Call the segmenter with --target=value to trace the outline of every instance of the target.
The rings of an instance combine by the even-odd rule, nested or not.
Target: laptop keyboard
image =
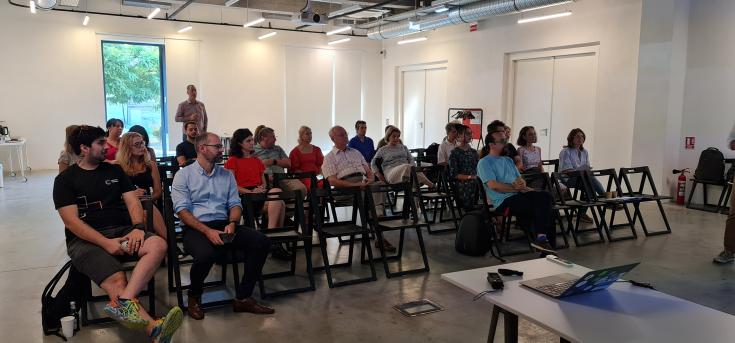
[[[546,285],[537,287],[538,290],[553,296],[558,296],[565,292],[567,289],[577,282],[576,278],[575,280],[571,280],[560,283],[550,285]]]

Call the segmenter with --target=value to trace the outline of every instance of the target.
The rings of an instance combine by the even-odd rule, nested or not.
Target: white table
[[[493,324],[490,329],[494,336],[497,312],[504,313],[506,342],[517,341],[517,318],[521,317],[540,326],[561,337],[561,341],[602,343],[609,342],[688,342],[735,342],[735,317],[661,292],[634,286],[628,283],[616,283],[606,290],[573,296],[559,300],[546,296],[520,285],[520,281],[564,273],[569,273],[582,276],[590,269],[579,266],[567,267],[550,262],[543,258],[521,262],[444,274],[443,279],[473,294],[492,289],[486,280],[487,272],[495,271],[499,268],[513,269],[525,272],[523,277],[503,277],[505,286],[502,292],[488,294],[482,298],[495,305]],[[495,337],[488,337],[488,342],[492,342]]]
[[[6,147],[10,149],[8,156],[10,171],[10,176],[15,177],[16,175],[13,164],[13,152],[15,151],[18,162],[20,169],[21,176],[22,176],[25,183],[27,180],[26,173],[26,169],[31,169],[28,165],[26,142],[25,138],[15,141],[5,141],[4,143],[0,143],[0,148]]]

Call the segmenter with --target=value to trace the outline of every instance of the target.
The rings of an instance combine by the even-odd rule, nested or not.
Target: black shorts
[[[138,260],[138,256],[124,255],[112,255],[107,252],[101,247],[77,237],[67,242],[67,251],[72,263],[77,270],[86,275],[99,286],[105,280],[112,275],[123,270],[123,263]],[[119,226],[117,227],[110,227],[98,230],[103,236],[109,238],[115,238],[124,236],[134,229],[130,226]],[[145,239],[155,236],[153,233],[145,232]]]

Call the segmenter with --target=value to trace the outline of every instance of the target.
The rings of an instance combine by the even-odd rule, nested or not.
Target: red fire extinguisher
[[[681,170],[672,170],[673,174],[679,174],[677,184],[677,190],[676,203],[679,205],[685,205],[685,190],[686,186],[687,178],[684,174],[689,172],[689,168],[685,168]]]

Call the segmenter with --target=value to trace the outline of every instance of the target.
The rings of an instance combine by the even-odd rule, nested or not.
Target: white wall
[[[258,29],[197,25],[186,35],[177,34],[178,23],[100,16],[93,16],[89,27],[82,27],[82,14],[55,12],[40,12],[33,16],[27,10],[12,6],[0,0],[0,44],[3,48],[0,58],[0,92],[5,100],[0,116],[10,126],[13,136],[27,137],[30,165],[35,169],[56,168],[56,161],[64,139],[63,128],[71,124],[84,123],[103,126],[105,122],[100,45],[101,34],[145,36],[165,40],[168,69],[168,116],[173,116],[176,105],[186,97],[184,86],[189,83],[197,83],[200,99],[207,105],[210,132],[231,134],[238,127],[254,128],[260,123],[274,128],[284,149],[288,152],[296,144],[296,137],[285,132],[285,48],[292,46],[331,50],[324,35],[280,31],[276,37],[260,42],[255,38],[263,32]],[[361,84],[352,85],[361,91],[362,116],[369,122],[369,135],[378,136],[382,130],[378,123],[381,107],[380,43],[363,38],[354,38],[349,42],[333,48],[361,54]],[[336,121],[352,132],[355,114],[346,112],[345,119]],[[198,57],[189,56],[193,48],[187,44],[198,45]],[[169,130],[175,138],[179,132],[178,124]],[[181,68],[192,66],[187,76]],[[219,20],[220,12],[210,14]],[[315,136],[328,134],[324,132],[314,132]]]
[[[490,18],[479,23],[479,31],[471,33],[467,24],[444,28],[428,33],[428,42],[396,46],[395,41],[385,42],[386,56],[383,62],[383,125],[388,118],[392,124],[397,119],[399,102],[397,96],[397,67],[415,64],[448,61],[448,91],[447,98],[449,107],[479,107],[485,110],[484,125],[495,119],[508,119],[503,103],[505,79],[506,55],[510,53],[594,43],[599,43],[598,76],[595,131],[596,150],[592,152],[592,163],[595,168],[630,166],[632,148],[641,11],[641,0],[590,0],[545,10],[549,12],[571,9],[575,14],[564,18],[520,25],[516,23],[517,15]],[[557,154],[561,147],[552,147],[552,154]],[[446,116],[435,119],[446,123]]]

